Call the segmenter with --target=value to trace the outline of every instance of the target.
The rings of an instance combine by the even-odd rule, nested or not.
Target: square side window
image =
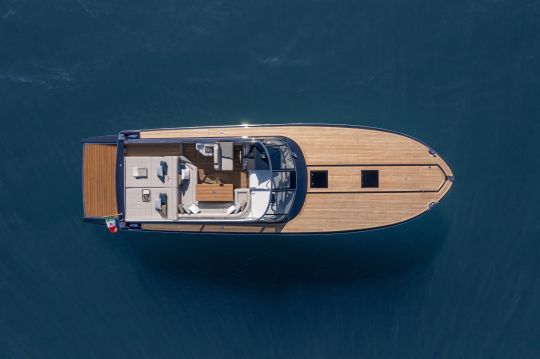
[[[361,173],[361,187],[364,188],[378,188],[379,186],[379,171],[377,170],[362,170]]]
[[[324,170],[326,171],[310,171],[310,187],[313,188],[328,188],[328,171]]]

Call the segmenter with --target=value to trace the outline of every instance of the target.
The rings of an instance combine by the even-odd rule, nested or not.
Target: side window
[[[362,170],[361,173],[361,187],[364,188],[378,188],[379,186],[379,171],[377,170]]]

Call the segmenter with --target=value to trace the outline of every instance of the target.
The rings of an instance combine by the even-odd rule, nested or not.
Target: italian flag
[[[116,233],[118,230],[117,226],[116,219],[115,217],[106,217],[105,220],[105,222],[110,233]]]

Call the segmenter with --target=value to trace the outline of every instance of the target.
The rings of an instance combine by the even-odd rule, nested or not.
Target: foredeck
[[[83,181],[84,203],[84,215],[91,218],[115,215],[117,213],[116,192],[115,176],[116,166],[116,152],[117,146],[114,144],[89,144],[87,143],[83,145]]]
[[[311,170],[328,170],[328,188],[322,189],[308,188],[305,202],[300,214],[282,227],[272,227],[272,231],[286,232],[333,232],[357,230],[382,227],[408,220],[424,212],[441,199],[451,187],[452,171],[442,158],[429,149],[426,145],[406,136],[391,132],[365,128],[318,126],[313,125],[282,125],[284,126],[223,127],[140,131],[141,138],[227,137],[248,136],[285,136],[291,138],[300,146],[306,161],[308,174]],[[190,226],[159,224],[143,229],[182,231],[205,231],[234,232],[239,230],[224,226]],[[378,189],[360,188],[360,171],[367,168],[379,170],[381,183]]]

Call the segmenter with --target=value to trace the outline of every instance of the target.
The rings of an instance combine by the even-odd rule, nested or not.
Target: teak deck
[[[328,188],[322,189],[309,188],[304,205],[297,217],[282,225],[260,226],[169,224],[143,224],[142,228],[148,230],[201,232],[271,232],[298,233],[351,231],[382,227],[406,221],[423,213],[444,196],[452,185],[452,171],[442,158],[435,154],[425,145],[407,136],[377,129],[307,125],[297,126],[250,126],[155,130],[141,131],[140,138],[156,138],[230,137],[251,136],[286,136],[295,141],[300,147],[305,158],[308,173],[312,170],[328,170]],[[362,169],[379,169],[380,178],[379,188],[360,188],[360,173]]]
[[[86,217],[102,217],[116,215],[117,211],[115,174],[116,170],[116,152],[117,146],[114,144],[87,144],[83,145],[83,180],[84,202],[84,213]]]

